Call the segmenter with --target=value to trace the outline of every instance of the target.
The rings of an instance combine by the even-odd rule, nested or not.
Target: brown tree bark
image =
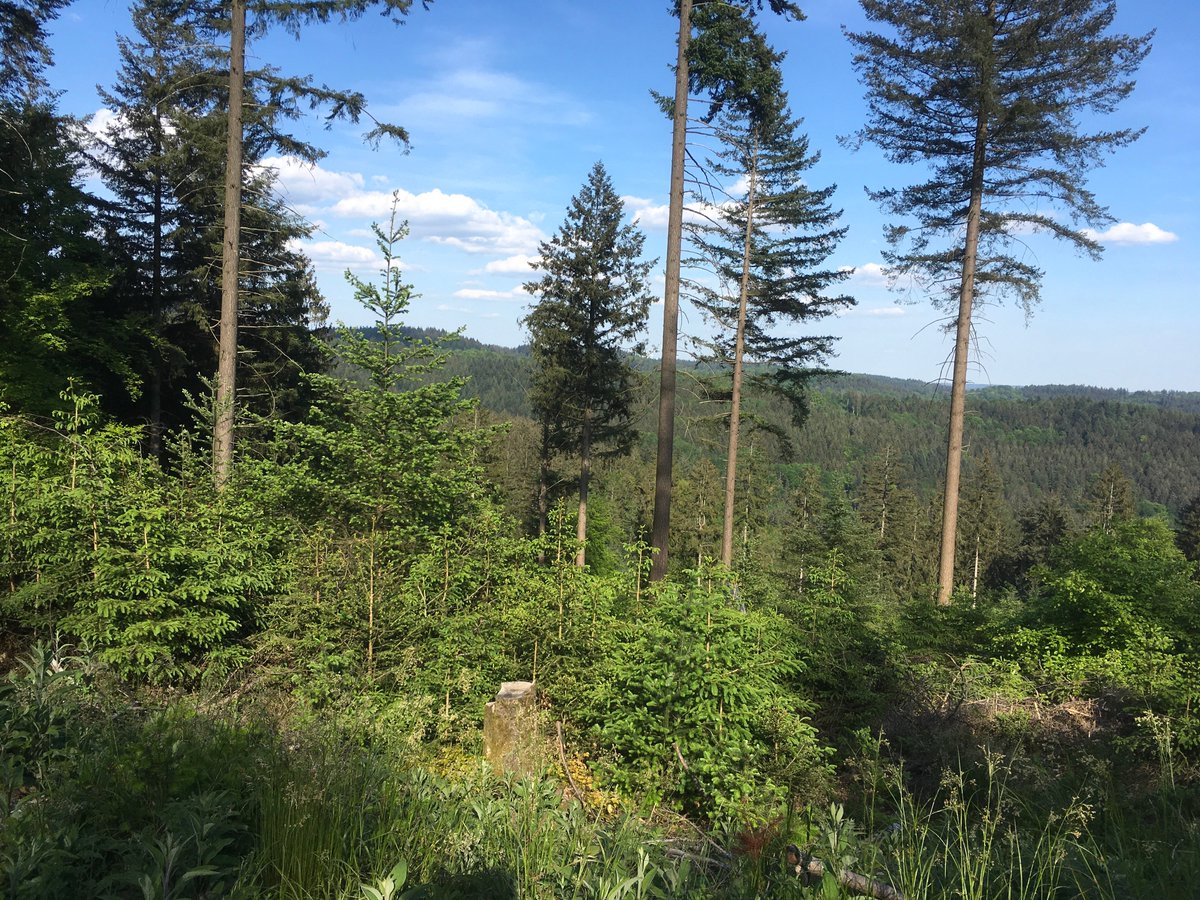
[[[213,442],[213,478],[218,490],[222,489],[230,477],[233,461],[235,408],[240,254],[240,221],[243,144],[243,105],[245,74],[245,32],[246,0],[232,0],[227,151],[224,191],[224,234],[222,248],[222,298],[219,325],[219,356],[216,388]]]
[[[959,301],[952,383],[945,486],[940,550],[937,605],[950,605],[953,590],[958,509],[965,410],[965,399],[972,310],[980,229],[987,132],[987,107],[981,98],[977,119]]]
[[[581,460],[579,506],[577,524],[577,536],[578,548],[576,558],[576,567],[583,568],[586,563],[587,517],[591,470],[592,416],[591,408],[587,407],[584,411],[580,450]]]
[[[655,497],[651,544],[656,552],[652,562],[650,577],[652,581],[662,579],[667,572],[672,488],[673,444],[676,390],[679,301],[688,87],[688,48],[690,40],[692,0],[681,0],[673,127],[672,159],[665,281],[661,359]]]
[[[732,568],[732,556],[735,510],[735,493],[743,368],[744,340],[748,303],[751,246],[752,242],[757,174],[757,145],[752,149],[747,200],[742,269],[739,292],[739,311],[736,330],[733,367],[731,407],[725,488],[722,542],[722,564],[727,568]]]

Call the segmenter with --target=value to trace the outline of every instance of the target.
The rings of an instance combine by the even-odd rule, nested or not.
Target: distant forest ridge
[[[1080,510],[1092,482],[1109,466],[1117,466],[1132,480],[1141,514],[1163,513],[1173,518],[1200,490],[1200,392],[1125,390],[1074,385],[977,386],[969,393],[965,443],[965,478],[988,458],[1003,483],[1003,495],[1012,509],[1020,510],[1049,494]],[[927,500],[937,495],[944,467],[947,388],[933,383],[865,374],[844,374],[815,377],[803,426],[793,424],[790,406],[766,395],[746,398],[746,447],[761,447],[782,471],[809,464],[858,486],[882,457],[898,459],[904,484]],[[439,376],[465,378],[465,394],[478,399],[482,408],[499,417],[527,421],[530,414],[527,392],[530,367],[528,348],[496,347],[460,335],[447,341],[448,359]],[[724,404],[713,404],[700,366],[683,366],[681,371],[676,454],[681,461],[707,459],[719,469],[723,466]],[[635,420],[642,435],[638,456],[652,455],[657,390],[656,361],[648,358]],[[444,339],[446,331],[413,327],[408,333],[415,339]]]
[[[1022,400],[1031,401],[1069,397],[1098,401],[1108,401],[1149,405],[1164,409],[1200,414],[1200,391],[1159,390],[1153,391],[1101,387],[1077,384],[1062,385],[1054,384],[1017,386],[1007,385],[971,384],[968,389],[977,397],[990,400]],[[861,373],[835,373],[814,379],[813,386],[816,391],[840,393],[860,392],[869,394],[933,396],[948,394],[948,383]],[[529,357],[529,345],[511,347],[486,343],[461,334],[456,335],[439,328],[406,326],[404,330],[410,338],[426,340],[446,340],[445,347],[449,350],[484,351],[510,357]],[[657,358],[647,358],[646,366],[657,368]],[[374,328],[363,328],[362,333],[373,336]]]

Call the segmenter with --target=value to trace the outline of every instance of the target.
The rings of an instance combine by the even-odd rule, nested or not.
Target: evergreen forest
[[[528,272],[524,346],[498,347],[418,323],[420,274],[401,268],[408,226],[394,211],[373,226],[379,273],[345,276],[371,327],[332,326],[303,242],[316,227],[283,202],[264,159],[276,152],[315,162],[324,152],[288,130],[310,114],[371,127],[366,139],[407,147],[409,132],[368,112],[363,95],[255,63],[244,47],[272,29],[293,33],[381,14],[397,24],[441,7],[404,0],[135,0],[118,71],[103,74],[112,123],[91,129],[58,111],[48,30],[69,0],[0,1],[0,787],[0,898],[33,898],[367,898],[1190,898],[1200,891],[1200,394],[1062,386],[975,386],[965,380],[972,316],[986,300],[1036,303],[1041,276],[1012,246],[1030,228],[1098,256],[1087,227],[1110,220],[1086,187],[1086,171],[1138,138],[1137,130],[1083,132],[1075,113],[1108,114],[1129,92],[1152,37],[1114,34],[1109,0],[859,0],[874,30],[848,34],[872,116],[849,142],[875,146],[928,181],[871,190],[890,217],[888,271],[924,283],[960,337],[949,385],[842,372],[820,320],[853,306],[847,272],[828,261],[849,227],[824,184],[768,32],[804,14],[788,0],[676,1],[675,95],[650,98],[673,123],[678,176],[665,256],[667,303],[654,307],[656,256],[601,161],[590,170]],[[484,738],[488,702],[513,681],[533,684],[514,756]],[[691,353],[675,356],[680,304],[708,328]],[[1033,193],[1067,214],[1029,212]],[[662,354],[647,353],[662,309]]]

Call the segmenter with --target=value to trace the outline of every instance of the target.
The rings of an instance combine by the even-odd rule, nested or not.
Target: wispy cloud
[[[1102,243],[1127,245],[1171,243],[1178,240],[1178,235],[1163,229],[1152,223],[1137,224],[1126,222],[1120,222],[1101,232],[1086,229],[1085,233],[1092,239]]]
[[[422,83],[394,106],[407,122],[419,122],[443,129],[450,125],[455,128],[491,123],[509,127],[516,125],[551,125],[555,127],[587,125],[594,117],[585,104],[550,84],[531,81],[513,74],[482,65],[464,67],[460,66]],[[459,59],[471,57],[465,54]]]
[[[538,256],[525,254],[515,254],[502,259],[490,261],[480,269],[471,270],[470,274],[509,274],[532,275],[532,265],[540,260]]]
[[[895,317],[907,315],[907,310],[903,307],[892,305],[891,306],[868,308],[858,306],[847,308],[844,312],[845,315],[865,317]]]
[[[529,296],[520,285],[508,290],[497,290],[473,288],[465,288],[455,291],[453,296],[460,299],[471,300],[502,300],[525,299]]]

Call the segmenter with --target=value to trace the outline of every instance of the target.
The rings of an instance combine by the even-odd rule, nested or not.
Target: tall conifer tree
[[[804,175],[818,161],[788,110],[785,93],[779,88],[776,65],[780,57],[768,52],[771,63],[760,74],[759,102],[743,113],[732,107],[724,111],[713,129],[721,148],[706,167],[711,176],[735,182],[735,194],[717,198],[709,217],[689,228],[697,257],[691,261],[706,275],[688,281],[691,297],[719,329],[708,348],[717,361],[731,369],[730,415],[721,563],[732,566],[733,524],[741,409],[746,363],[758,363],[762,368],[745,381],[781,393],[791,401],[798,420],[803,413],[803,385],[832,351],[833,338],[779,333],[779,328],[823,317],[854,302],[850,297],[828,295],[828,289],[847,278],[850,272],[821,268],[846,230],[834,226],[840,213],[829,206],[833,188],[810,189]]]
[[[601,447],[608,454],[627,453],[633,441],[632,406],[637,374],[628,355],[644,351],[642,338],[651,302],[646,279],[654,263],[641,259],[645,236],[633,225],[622,223],[625,209],[602,164],[597,162],[580,192],[573,198],[563,225],[550,241],[541,243],[536,268],[545,274],[524,286],[538,301],[524,321],[530,332],[534,364],[531,405],[543,428],[543,442],[579,457],[578,566],[586,562],[587,510],[593,458]]]
[[[248,30],[246,0],[229,0],[227,27],[229,41],[223,196],[224,221],[221,245],[221,299],[213,445],[214,484],[221,489],[232,472],[237,389],[238,337],[242,252],[242,190],[245,177],[244,164],[247,71],[245,65]],[[303,25],[334,20],[343,22],[358,18],[373,6],[399,24],[410,9],[414,0],[269,0],[254,7],[255,19],[249,29],[260,33],[273,24],[281,24],[297,38]],[[281,78],[271,73],[269,101],[277,107],[288,103],[294,111],[297,100],[330,109],[326,120],[345,117],[356,123],[366,110],[363,94],[315,86],[306,78]],[[375,124],[365,137],[374,143],[386,136],[407,144],[408,136],[402,128],[375,120]],[[421,0],[426,7],[432,0]]]
[[[1133,74],[1149,50],[1151,35],[1136,37],[1110,33],[1116,6],[1111,0],[859,0],[868,19],[884,31],[847,34],[856,51],[854,64],[867,90],[870,120],[851,143],[878,145],[893,162],[926,164],[929,178],[907,187],[870,193],[897,222],[887,230],[893,250],[885,256],[894,277],[912,279],[955,315],[955,345],[937,602],[948,604],[953,586],[966,379],[973,307],[984,297],[1014,296],[1028,310],[1038,300],[1042,272],[1010,247],[1025,231],[1045,232],[1097,257],[1101,247],[1081,228],[1113,221],[1085,186],[1085,173],[1108,153],[1137,139],[1138,129],[1086,132],[1078,121],[1081,114],[1109,113],[1134,89]],[[1053,214],[1054,206],[1068,213],[1066,220]]]
[[[709,117],[714,116],[728,99],[746,98],[753,81],[736,35],[743,34],[742,15],[752,17],[763,5],[763,0],[743,0],[733,3],[722,0],[677,0],[674,11],[679,20],[675,90],[670,106],[673,128],[661,357],[656,470],[651,544],[656,552],[651,569],[651,579],[659,580],[667,573],[672,489],[680,278],[689,93],[709,95],[711,101]],[[799,6],[791,0],[766,0],[773,12],[786,18],[804,19]],[[692,31],[698,29],[698,38],[693,45]],[[698,23],[692,9],[700,13]]]
[[[102,219],[114,245],[123,249],[127,270],[120,287],[126,307],[144,316],[149,345],[143,364],[148,389],[142,417],[149,422],[150,446],[156,449],[161,431],[185,417],[182,392],[198,393],[217,360],[211,325],[218,319],[221,294],[208,275],[219,257],[223,214],[222,186],[225,173],[227,78],[224,59],[212,40],[217,28],[211,8],[185,0],[142,0],[131,9],[135,33],[118,39],[122,64],[112,88],[101,94],[114,116],[91,150],[92,162],[117,200]],[[321,358],[310,327],[324,318],[324,304],[313,285],[308,262],[291,244],[310,230],[274,195],[272,171],[260,165],[269,153],[288,153],[308,159],[319,159],[320,151],[287,135],[284,123],[300,114],[294,99],[282,92],[272,71],[249,72],[241,206],[240,319],[244,329],[238,357],[249,376],[243,378],[242,400],[258,412],[285,413],[296,408],[300,369],[314,367]]]

